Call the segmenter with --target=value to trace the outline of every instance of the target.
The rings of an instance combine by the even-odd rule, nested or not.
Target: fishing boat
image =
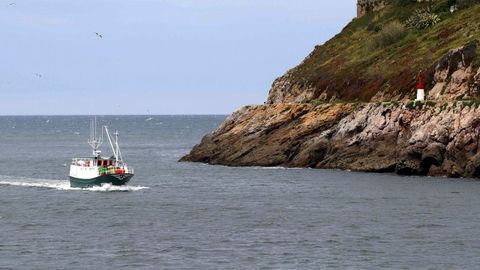
[[[88,143],[93,148],[93,156],[85,158],[73,158],[70,167],[70,185],[74,188],[83,188],[96,186],[100,186],[104,184],[109,184],[118,186],[127,184],[134,175],[134,169],[130,167],[124,162],[118,141],[118,131],[114,132],[114,139],[111,135],[107,126],[101,127],[101,132],[97,132],[97,123],[96,117],[91,121],[90,136]],[[108,157],[102,156],[100,148],[104,140],[104,134],[107,139],[112,153],[112,155]]]

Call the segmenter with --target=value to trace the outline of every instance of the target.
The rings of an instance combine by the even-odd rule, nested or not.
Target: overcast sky
[[[0,0],[0,115],[74,114],[228,114],[243,105],[264,103],[273,80],[302,61],[315,45],[323,43],[337,33],[356,15],[356,0],[331,1],[305,0],[83,0]],[[98,37],[95,32],[100,33],[104,38]]]

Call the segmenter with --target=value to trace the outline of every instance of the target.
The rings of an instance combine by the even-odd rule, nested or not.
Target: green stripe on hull
[[[133,174],[126,174],[124,175],[116,175],[119,176],[124,176],[118,178],[112,175],[105,175],[90,179],[81,179],[73,177],[70,177],[70,184],[72,188],[84,188],[96,186],[101,186],[102,184],[106,184],[106,183],[118,186],[124,185],[130,181],[130,180],[133,176]]]

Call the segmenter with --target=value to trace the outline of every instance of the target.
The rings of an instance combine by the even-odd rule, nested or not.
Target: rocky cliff
[[[361,17],[367,14],[367,12],[376,11],[377,11],[383,8],[388,4],[388,0],[358,0],[357,3],[357,17]]]
[[[424,8],[424,3],[392,2],[378,11],[373,10],[361,18],[355,19],[339,34],[325,44],[317,47],[301,64],[274,81],[265,105],[245,107],[234,113],[214,132],[206,136],[182,161],[192,161],[235,166],[272,166],[330,168],[375,172],[396,172],[400,174],[441,175],[464,177],[480,177],[480,58],[477,52],[480,45],[480,5],[475,5],[454,14],[442,13],[442,22],[428,29],[411,29],[397,41],[384,47],[371,47],[371,40],[380,37],[383,28],[392,21],[404,21],[415,9]],[[426,77],[427,102],[416,102],[411,100],[415,94],[416,76],[421,69]]]
[[[273,166],[327,168],[337,168],[349,170],[375,172],[396,172],[400,174],[437,175],[480,177],[480,154],[479,149],[480,121],[479,116],[480,110],[477,106],[454,103],[449,103],[408,109],[403,105],[390,103],[344,104],[323,104],[315,107],[309,104],[282,104],[245,107],[230,116],[222,126],[211,134],[206,136],[183,160],[238,166]]]

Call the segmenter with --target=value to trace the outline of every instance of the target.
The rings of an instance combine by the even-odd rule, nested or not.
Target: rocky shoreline
[[[377,172],[393,172],[404,174],[461,177],[480,177],[480,153],[478,155],[480,127],[480,109],[477,104],[461,102],[438,104],[419,104],[414,108],[407,108],[408,104],[378,103],[346,103],[313,105],[309,104],[284,104],[251,106],[245,107],[230,116],[221,127],[204,138],[182,161],[191,161],[234,166],[277,166],[294,167],[333,168],[356,171]]]

